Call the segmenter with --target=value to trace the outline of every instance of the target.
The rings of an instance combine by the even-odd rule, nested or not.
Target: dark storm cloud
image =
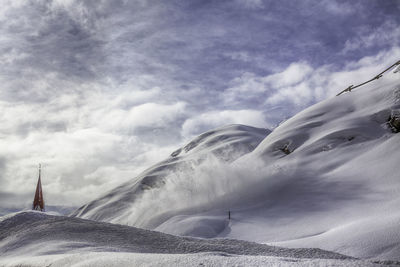
[[[14,17],[15,19],[3,21],[2,25],[3,29],[13,36],[13,40],[7,46],[2,48],[2,53],[6,53],[13,49],[25,55],[18,63],[24,66],[40,71],[51,72],[55,71],[66,76],[78,76],[89,77],[93,75],[89,67],[98,57],[102,58],[98,49],[99,45],[87,31],[77,22],[72,20],[64,11],[52,10],[48,7],[39,5],[38,3],[30,2],[31,4],[21,10],[12,10],[8,16]],[[20,19],[22,15],[25,19]]]
[[[365,56],[366,51],[358,51],[353,43],[359,43],[363,35],[389,21],[396,26],[400,20],[397,15],[398,5],[393,1],[354,1],[350,4],[340,1],[207,1],[190,0],[165,2],[159,1],[72,1],[70,5],[52,1],[27,2],[23,5],[9,10],[2,24],[3,31],[12,36],[11,41],[2,46],[3,53],[25,54],[17,63],[25,68],[4,68],[5,73],[12,72],[15,76],[22,75],[28,79],[35,79],[44,72],[54,72],[59,79],[78,80],[98,79],[109,77],[119,82],[145,75],[152,76],[151,86],[163,86],[168,100],[174,99],[177,91],[182,92],[181,99],[191,102],[194,94],[186,88],[202,87],[202,98],[196,97],[197,101],[203,100],[212,105],[218,105],[215,96],[226,87],[226,83],[246,72],[264,76],[285,69],[290,63],[303,60],[314,66],[330,63],[336,64]],[[376,53],[377,48],[388,48],[391,44],[386,43],[368,46],[368,54]],[[345,50],[346,42],[352,53],[339,53]],[[58,84],[49,84],[48,90],[52,91]],[[16,83],[14,89],[25,87],[20,83]]]
[[[126,79],[143,72],[155,76],[154,84],[158,86],[166,84],[163,88],[168,100],[175,98],[178,91],[180,99],[196,105],[218,106],[222,103],[218,97],[220,92],[226,89],[227,82],[247,72],[263,76],[282,70],[292,62],[305,61],[312,66],[331,64],[343,67],[345,62],[358,59],[366,55],[373,55],[380,49],[389,49],[394,43],[384,42],[369,45],[368,50],[354,49],[348,53],[343,53],[348,45],[361,36],[371,34],[373,30],[391,20],[396,26],[400,22],[397,15],[398,7],[395,1],[388,1],[383,4],[379,1],[354,1],[350,3],[339,1],[193,1],[173,1],[162,4],[153,1],[146,6],[140,6],[140,12],[130,13],[138,9],[132,6],[115,8],[113,12],[118,12],[118,20],[111,11],[108,15],[109,26],[105,32],[112,37],[107,45],[110,61],[109,69],[115,79]],[[188,89],[201,87],[200,97],[198,92]],[[116,20],[122,27],[116,27]],[[242,103],[247,105],[256,103]]]
[[[96,27],[88,24],[85,16],[75,18],[63,8],[52,1],[24,1],[14,5],[4,6],[5,10],[0,22],[0,30],[3,40],[0,44],[0,52],[3,58],[0,68],[0,75],[9,78],[8,85],[2,88],[2,98],[27,101],[46,101],[60,90],[72,90],[72,88],[60,88],[60,82],[56,80],[83,81],[92,80],[101,76],[105,63],[105,56],[102,50],[103,42],[96,33]],[[40,89],[34,88],[33,84],[44,79],[45,83],[40,84]]]

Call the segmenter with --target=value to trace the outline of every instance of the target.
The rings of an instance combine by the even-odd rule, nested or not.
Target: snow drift
[[[400,156],[400,134],[394,132],[388,124],[391,114],[400,110],[400,84],[398,75],[392,73],[371,84],[347,94],[332,98],[312,106],[283,123],[271,133],[244,126],[234,126],[215,130],[200,136],[184,148],[173,153],[170,158],[148,170],[135,179],[113,190],[106,195],[84,206],[72,215],[79,217],[138,226],[173,234],[203,237],[226,237],[293,247],[316,247],[357,257],[393,260],[400,260],[400,182],[398,167]],[[232,212],[232,220],[227,221],[228,211]],[[225,137],[214,139],[221,134]],[[227,150],[229,156],[224,156]]]
[[[202,134],[183,147],[173,152],[169,158],[153,166],[134,179],[114,189],[100,198],[85,205],[71,215],[83,218],[130,225],[152,229],[167,219],[187,208],[192,209],[196,205],[199,210],[203,210],[205,205],[212,204],[214,199],[220,194],[225,194],[227,180],[207,173],[207,169],[211,168],[220,173],[221,176],[225,176],[225,170],[219,166],[225,165],[250,152],[271,132],[269,130],[240,125],[229,125]],[[200,179],[194,172],[202,175]],[[146,216],[151,212],[152,216]]]
[[[142,264],[161,266],[168,264],[183,266],[198,266],[207,263],[214,263],[219,266],[225,266],[241,264],[261,265],[290,262],[309,264],[361,265],[372,266],[372,262],[362,261],[343,255],[318,249],[291,249],[271,246],[244,241],[224,239],[199,239],[179,237],[157,232],[126,226],[61,216],[53,216],[34,211],[13,214],[0,218],[0,266],[114,266]]]

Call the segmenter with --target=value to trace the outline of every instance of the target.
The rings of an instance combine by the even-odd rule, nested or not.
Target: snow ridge
[[[259,244],[251,242],[227,239],[199,239],[180,237],[152,231],[121,225],[93,221],[62,216],[54,216],[32,211],[33,212],[21,212],[0,221],[0,252],[3,256],[18,255],[27,248],[35,247],[31,253],[38,254],[53,254],[57,253],[86,250],[95,251],[111,251],[145,253],[160,253],[179,254],[213,252],[242,255],[257,255],[302,258],[339,259],[354,259],[351,257],[318,249],[290,249]]]
[[[105,195],[83,206],[70,215],[73,216],[90,219],[150,228],[136,219],[142,216],[136,215],[132,215],[135,205],[145,202],[143,196],[147,192],[158,191],[165,191],[167,186],[174,187],[175,185],[173,180],[170,176],[175,173],[188,173],[200,165],[204,165],[207,162],[212,162],[217,165],[232,162],[255,149],[260,142],[270,133],[270,130],[241,125],[234,124],[215,129],[202,134],[183,147],[173,152],[169,158],[153,166],[134,179],[112,190]],[[191,186],[190,178],[184,178],[186,185]],[[146,210],[147,206],[140,209]]]

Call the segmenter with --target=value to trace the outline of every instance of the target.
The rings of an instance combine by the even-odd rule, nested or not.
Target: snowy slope
[[[153,194],[160,191],[171,192],[176,188],[186,187],[189,191],[184,193],[190,193],[194,177],[186,177],[183,181],[176,177],[171,177],[171,173],[187,173],[201,164],[208,162],[224,162],[228,163],[253,150],[270,132],[269,130],[240,125],[229,125],[204,133],[193,140],[183,147],[173,152],[169,158],[153,166],[134,179],[112,190],[102,197],[93,201],[82,207],[71,215],[83,218],[144,227],[148,226],[149,222],[143,222],[139,219],[145,218],[140,213],[146,212],[151,208],[151,212],[153,217],[160,215],[163,221],[164,216],[173,216],[157,213],[157,207],[150,207],[150,202],[144,200],[149,197],[148,193]],[[192,203],[169,203],[169,211],[178,213],[185,204],[194,204]],[[159,213],[164,213],[165,209],[161,209]],[[205,190],[209,191],[208,184]],[[157,225],[157,221],[152,223]]]
[[[372,261],[362,261],[346,256],[318,249],[289,249],[236,240],[222,239],[198,239],[179,237],[132,227],[61,216],[53,216],[38,212],[21,212],[0,218],[0,266],[128,266],[146,265],[157,266],[164,266],[172,264],[176,266],[194,266],[205,265],[230,266],[235,265],[270,266],[278,264],[284,266],[302,265],[307,266],[313,265],[358,266],[376,266]]]
[[[208,146],[183,156],[181,149],[172,157],[150,169],[133,182],[118,187],[104,197],[90,203],[73,214],[80,217],[138,226],[178,235],[205,237],[226,237],[294,247],[316,247],[358,257],[400,261],[400,179],[398,168],[400,157],[400,134],[393,133],[387,123],[390,114],[400,110],[400,75],[391,73],[371,84],[349,93],[326,100],[305,110],[279,126],[261,142],[253,152],[239,154],[228,161],[216,160]],[[228,209],[233,219],[227,221]]]
[[[282,169],[283,175],[266,177],[265,184],[268,188],[268,196],[261,197],[266,205],[264,211],[270,212],[279,208],[279,215],[285,217],[287,223],[279,225],[279,218],[268,219],[259,225],[276,225],[274,232],[268,230],[264,231],[265,237],[256,237],[275,244],[295,246],[318,247],[366,258],[373,257],[400,260],[400,254],[400,180],[398,166],[400,159],[400,134],[393,133],[386,123],[391,114],[400,111],[400,88],[399,77],[393,75],[373,85],[320,103],[302,112],[277,129],[263,141],[253,153],[252,157],[260,158],[265,162],[271,162]],[[289,150],[294,152],[286,156],[276,150],[284,144],[288,144]],[[230,236],[236,236],[233,230]],[[237,233],[241,236],[240,229]]]
[[[400,110],[400,87],[399,78],[393,75],[372,85],[325,101],[305,110],[278,127],[251,153],[236,161],[228,172],[237,176],[233,179],[238,185],[232,191],[236,196],[230,208],[233,218],[230,223],[218,236],[236,238],[285,246],[300,247],[317,247],[358,257],[400,260],[400,178],[398,168],[400,160],[400,134],[393,133],[387,123],[391,113]],[[175,216],[155,229],[170,233],[199,236],[196,227],[205,227],[208,217],[221,218],[221,213],[211,211],[201,214]],[[247,182],[238,183],[245,177]]]

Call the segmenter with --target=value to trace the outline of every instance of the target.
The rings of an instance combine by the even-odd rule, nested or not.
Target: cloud
[[[255,102],[265,98],[268,92],[279,90],[287,90],[284,88],[293,87],[297,88],[301,87],[300,83],[312,73],[313,69],[310,65],[304,62],[297,62],[289,65],[286,69],[281,72],[262,77],[256,75],[252,73],[246,73],[232,81],[232,86],[225,91],[224,100],[228,103],[238,103],[244,100]]]
[[[181,102],[170,105],[165,105],[154,103],[147,103],[135,106],[128,110],[121,109],[117,110],[113,110],[101,116],[105,123],[105,127],[107,127],[109,131],[120,130],[127,131],[128,133],[134,131],[139,128],[148,128],[150,127],[154,129],[168,127],[178,121],[179,117],[183,117],[185,110],[185,103]],[[96,120],[100,118],[95,118]]]
[[[262,8],[264,7],[263,2],[262,0],[236,0],[236,2],[240,5],[250,9],[258,8]]]
[[[2,127],[0,145],[0,157],[4,158],[5,169],[2,173],[3,189],[11,190],[16,187],[21,194],[28,188],[34,188],[36,180],[35,171],[38,162],[42,162],[45,177],[43,183],[54,204],[61,204],[69,191],[76,191],[72,194],[82,197],[69,201],[76,205],[92,198],[99,193],[137,175],[139,171],[167,156],[174,149],[181,138],[180,125],[180,120],[184,120],[185,104],[181,102],[169,105],[158,104],[149,102],[140,104],[130,99],[126,102],[121,100],[120,95],[113,97],[105,95],[94,95],[90,93],[80,100],[78,95],[63,95],[44,105],[42,103],[13,105],[0,101],[0,110],[5,111],[0,116]],[[141,95],[136,101],[147,99]],[[93,182],[94,177],[98,177],[100,182]],[[102,178],[98,176],[105,173],[109,174]],[[127,103],[134,106],[127,109]]]
[[[399,26],[397,22],[392,20],[386,20],[382,25],[377,28],[373,29],[369,28],[362,28],[358,34],[355,37],[348,39],[345,43],[342,53],[345,54],[353,52],[357,50],[367,49],[372,47],[379,46],[396,45],[400,45],[400,30]]]
[[[272,84],[270,85],[276,88],[284,87],[294,85],[300,82],[310,75],[313,70],[311,66],[310,67],[307,63],[301,62],[296,62],[298,63],[293,63],[288,66],[284,71],[276,74],[270,75],[264,80]]]
[[[206,131],[215,128],[219,127],[223,125],[232,124],[242,124],[249,125],[262,128],[266,128],[269,126],[267,122],[265,117],[262,112],[255,110],[225,110],[221,111],[213,111],[202,114],[188,119],[183,123],[182,128],[182,133],[187,139]]]
[[[394,63],[400,56],[400,47],[393,47],[392,49],[376,54],[378,55],[364,57],[357,61],[348,62],[340,71],[335,70],[335,65],[323,65],[316,68],[305,62],[297,62],[291,64],[281,72],[275,74],[264,76],[258,76],[252,73],[246,73],[240,77],[235,79],[231,82],[232,86],[227,89],[223,99],[229,103],[237,103],[246,101],[257,104],[265,109],[272,107],[284,108],[287,114],[293,115],[311,104],[335,95],[352,84],[355,85],[371,78]],[[270,114],[270,123],[279,123],[279,118],[273,119],[273,114]],[[282,120],[282,114],[278,112],[278,117]]]
[[[336,15],[336,16],[340,16],[349,15],[354,13],[359,9],[363,7],[357,3],[353,3],[351,4],[346,2],[332,1],[328,0],[324,0],[319,3],[324,6],[326,10]]]
[[[4,14],[0,18],[0,22],[2,25],[3,44],[0,50],[2,54],[14,60],[3,62],[3,67],[11,67],[15,61],[26,66],[26,67],[17,71],[21,74],[26,73],[32,75],[38,72],[48,71],[55,72],[59,75],[68,76],[70,80],[75,77],[80,78],[93,78],[97,76],[92,67],[100,68],[104,57],[101,48],[101,40],[95,35],[93,25],[89,28],[87,25],[90,18],[83,15],[79,18],[74,17],[64,8],[54,5],[54,2],[49,1],[27,2],[23,1],[16,5],[9,2],[4,5]],[[23,55],[15,58],[15,54]]]
[[[400,47],[394,47],[393,49],[383,52],[371,57],[365,57],[356,62],[349,62],[343,70],[339,71],[335,71],[332,65],[321,66],[313,71],[313,74],[304,79],[299,84],[292,86],[287,86],[279,89],[266,100],[266,104],[278,105],[284,103],[302,108],[314,102],[320,101],[328,97],[334,96],[338,93],[352,84],[355,85],[370,79],[395,62],[400,56]]]

